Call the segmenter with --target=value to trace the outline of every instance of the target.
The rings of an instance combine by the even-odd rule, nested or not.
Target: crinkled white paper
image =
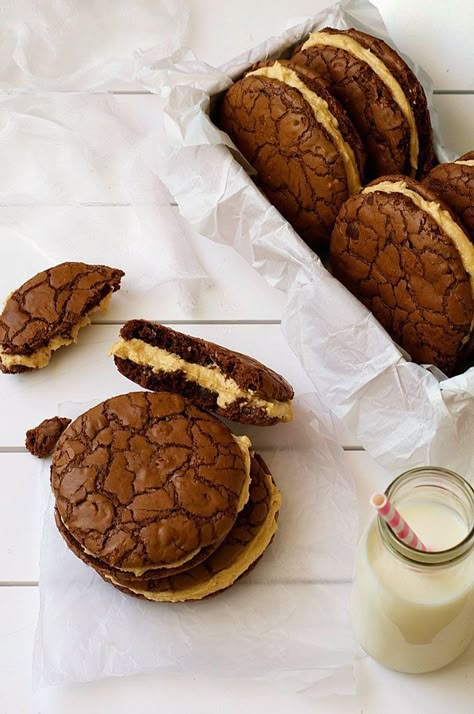
[[[330,9],[270,40],[216,71],[185,56],[173,65],[163,62],[154,65],[157,86],[165,78],[173,87],[165,107],[168,141],[157,154],[156,161],[164,181],[178,202],[181,212],[198,232],[213,240],[233,245],[270,284],[284,291],[288,299],[283,322],[285,336],[312,380],[320,396],[371,454],[393,474],[424,464],[444,465],[468,477],[474,477],[471,453],[471,436],[474,430],[474,368],[459,377],[438,381],[437,374],[406,360],[373,316],[330,275],[316,257],[257,189],[241,165],[245,165],[227,137],[213,125],[209,116],[211,97],[228,87],[232,81],[255,61],[277,56],[307,35],[308,31],[329,25],[341,29],[354,27],[382,37],[392,44],[377,9],[365,0],[350,0],[333,5]],[[450,160],[455,156],[436,139],[436,149],[440,160]],[[428,76],[408,61],[425,86],[430,102],[431,88]]]
[[[189,240],[190,228],[171,204],[174,200],[157,175],[149,160],[155,146],[163,141],[162,100],[156,95],[129,95],[45,93],[0,95],[0,153],[2,157],[2,169],[0,173],[0,237],[13,247],[20,240],[39,255],[45,267],[68,260],[102,263],[125,269],[124,287],[135,290],[146,289],[173,280],[190,280],[204,278],[206,274]]]
[[[180,604],[152,603],[131,598],[114,589],[68,550],[54,524],[51,498],[47,508],[41,552],[40,611],[35,650],[35,678],[40,686],[69,682],[82,682],[108,676],[127,675],[156,670],[178,673],[203,673],[227,677],[249,677],[278,682],[280,686],[326,696],[337,692],[354,693],[351,670],[353,645],[348,609],[355,535],[358,529],[354,489],[341,447],[333,439],[322,418],[329,423],[329,415],[313,394],[297,400],[295,423],[248,430],[256,450],[263,455],[282,493],[283,503],[279,519],[279,529],[269,549],[251,573],[221,595],[200,602]],[[85,410],[89,405],[62,404],[58,412],[73,417]],[[43,467],[41,476],[47,490],[49,482],[47,468]]]
[[[141,83],[137,79],[142,67],[159,58],[167,56],[182,45],[188,25],[189,12],[186,0],[112,0],[8,0],[2,0],[0,12],[0,90],[25,89],[63,91],[118,89],[141,89]]]

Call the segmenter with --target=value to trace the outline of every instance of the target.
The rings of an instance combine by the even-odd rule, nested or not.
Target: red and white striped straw
[[[370,500],[371,505],[376,509],[378,513],[387,523],[400,541],[413,548],[422,551],[428,551],[428,549],[420,540],[400,514],[388,500],[384,494],[374,494]]]

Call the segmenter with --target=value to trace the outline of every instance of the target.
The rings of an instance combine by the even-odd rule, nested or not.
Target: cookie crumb
[[[25,446],[31,454],[40,458],[44,458],[50,455],[54,449],[57,442],[60,436],[70,423],[70,419],[56,416],[42,421],[38,426],[27,431],[26,434]]]

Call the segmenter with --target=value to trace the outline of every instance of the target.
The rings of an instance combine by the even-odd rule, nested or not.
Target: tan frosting
[[[444,232],[450,237],[459,253],[464,267],[470,278],[472,293],[474,299],[474,246],[459,225],[454,221],[449,212],[441,208],[437,202],[433,201],[428,201],[414,191],[409,188],[404,181],[399,181],[393,182],[387,181],[383,181],[372,186],[369,186],[363,189],[362,193],[365,194],[376,192],[391,193],[400,193],[405,195],[422,210],[427,212]]]
[[[339,129],[339,124],[336,118],[330,111],[327,102],[306,86],[295,71],[275,61],[273,65],[260,68],[247,74],[246,76],[256,75],[278,80],[298,90],[311,107],[316,119],[326,130],[330,135],[343,161],[349,190],[351,194],[359,192],[361,186],[359,173],[354,153],[352,149],[344,139]]]
[[[344,50],[353,56],[369,65],[390,91],[394,100],[406,118],[410,129],[410,158],[411,174],[415,176],[418,168],[419,142],[417,128],[413,112],[409,102],[399,83],[386,66],[376,55],[353,38],[347,35],[316,32],[311,34],[302,47],[302,51],[317,45],[337,47]]]
[[[474,159],[472,160],[458,160],[454,162],[455,164],[460,165],[464,165],[473,167],[474,165]]]
[[[250,473],[251,467],[251,457],[250,453],[251,443],[250,439],[246,436],[237,436],[232,434],[233,438],[239,446],[243,456],[245,471],[245,477],[238,503],[237,512],[240,512],[248,501],[251,479]],[[201,548],[200,546],[193,551],[185,556],[181,559],[170,564],[161,565],[160,568],[173,568],[181,566],[196,556],[200,552]],[[139,577],[152,568],[150,565],[142,568],[120,568],[116,566],[118,570],[125,572],[130,572]],[[90,551],[85,546],[81,544],[82,550],[87,554],[93,557],[97,557],[97,555]],[[64,527],[69,531],[68,527],[65,523],[60,514],[59,515]]]
[[[243,456],[245,466],[246,476],[239,500],[238,505],[238,512],[240,512],[248,501],[249,497],[249,492],[251,480],[250,472],[251,470],[251,457],[250,453],[251,443],[250,439],[246,436],[237,436],[232,434],[233,438],[239,446]]]
[[[256,535],[246,546],[232,565],[210,577],[208,581],[174,591],[157,592],[137,590],[127,583],[127,589],[134,593],[143,595],[149,600],[165,602],[176,602],[188,600],[198,600],[230,586],[244,573],[248,570],[251,566],[263,553],[270,543],[277,529],[277,522],[276,518],[281,505],[281,494],[273,482],[270,475],[266,475],[266,479],[271,495],[270,504],[267,517]],[[110,582],[121,585],[110,575],[105,575]]]
[[[35,369],[44,368],[49,362],[53,352],[63,346],[66,346],[77,341],[79,331],[84,327],[91,323],[90,315],[100,310],[106,310],[113,294],[109,293],[98,305],[93,308],[72,327],[69,337],[59,336],[55,336],[44,346],[29,355],[14,355],[6,354],[0,347],[0,361],[8,368],[13,366],[20,365]]]
[[[269,416],[281,419],[283,421],[291,421],[293,417],[291,401],[267,401],[255,396],[251,391],[244,390],[231,378],[225,376],[217,366],[206,367],[186,361],[175,354],[151,345],[137,338],[129,340],[120,340],[112,346],[110,353],[120,358],[130,360],[137,364],[151,367],[154,372],[164,372],[169,373],[182,370],[190,381],[194,381],[202,387],[218,393],[217,403],[220,407],[224,408],[238,399],[243,399],[253,406],[264,409]]]

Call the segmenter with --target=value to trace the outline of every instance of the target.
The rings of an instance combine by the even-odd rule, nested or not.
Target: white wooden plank
[[[118,337],[120,325],[92,325],[82,331],[77,344],[60,350],[54,355],[49,366],[41,370],[17,375],[0,375],[0,400],[9,407],[0,414],[0,447],[18,447],[24,444],[25,431],[38,423],[43,419],[57,414],[59,403],[69,401],[85,402],[98,401],[113,395],[138,389],[136,385],[120,375],[108,353],[109,348]],[[181,331],[211,340],[253,356],[285,376],[294,387],[297,394],[313,391],[312,384],[300,367],[298,360],[285,343],[279,325],[203,325],[192,324],[178,326]]]
[[[474,24],[474,4],[465,0],[452,0],[448,3],[440,2],[413,2],[413,0],[373,0],[381,13],[390,35],[399,49],[423,67],[433,80],[435,89],[442,90],[474,90],[474,53],[472,41],[472,28]]]
[[[474,149],[474,94],[466,95],[447,95],[434,95],[434,105],[438,115],[440,128],[445,145],[454,151],[459,156]],[[471,69],[472,74],[474,74],[474,65]]]
[[[41,533],[40,526],[42,515],[41,485],[39,481],[39,470],[40,462],[29,454],[21,453],[0,453],[0,470],[2,481],[2,497],[0,501],[0,583],[32,582],[38,580],[38,570]]]
[[[32,714],[39,710],[35,708],[31,684],[33,641],[39,603],[38,587],[0,587],[0,711],[6,714]]]
[[[474,89],[473,54],[471,36],[474,19],[474,5],[466,0],[451,0],[449,7],[443,2],[414,2],[410,0],[374,0],[384,19],[390,34],[401,51],[409,55],[432,76],[436,89]],[[261,0],[257,4],[252,0],[242,0],[238,3],[223,3],[218,0],[191,0],[193,12],[189,44],[199,57],[216,66],[234,57],[294,24],[301,18],[314,15],[331,4],[330,0],[294,0],[291,4],[269,0]]]

